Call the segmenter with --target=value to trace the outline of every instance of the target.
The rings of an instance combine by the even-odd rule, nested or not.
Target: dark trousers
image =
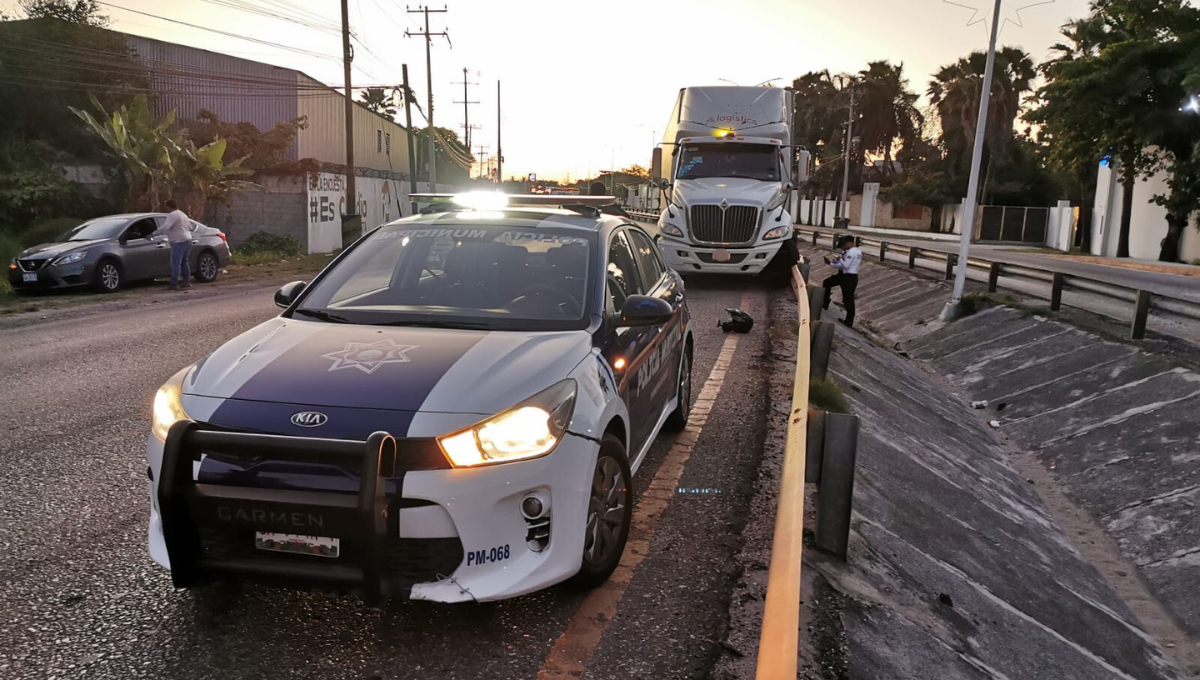
[[[858,274],[839,273],[824,279],[823,284],[825,292],[823,308],[828,310],[831,300],[833,286],[841,286],[842,299],[846,314],[845,323],[852,326],[855,315],[855,296],[858,280]]]

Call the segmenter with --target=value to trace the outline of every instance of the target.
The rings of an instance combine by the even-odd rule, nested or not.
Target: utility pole
[[[469,122],[469,111],[468,106],[472,104],[478,104],[478,101],[469,101],[468,86],[477,84],[468,81],[468,70],[465,66],[463,69],[463,82],[451,84],[462,84],[464,91],[464,99],[461,101],[454,101],[453,103],[461,103],[464,107],[464,145],[468,150],[471,148],[470,139],[472,129],[477,128],[477,126],[471,126]]]
[[[498,148],[496,156],[497,166],[496,180],[498,185],[502,185],[502,168],[503,158],[501,140],[501,101],[500,97],[501,91],[500,81],[497,79],[497,144]]]
[[[351,80],[351,64],[353,56],[350,40],[348,9],[348,0],[341,0],[342,35],[345,95],[344,108],[345,128],[346,164],[347,183],[346,190],[346,217],[352,217],[356,214],[357,192],[356,194],[353,124],[353,108]]]
[[[411,113],[412,91],[409,84],[407,64],[403,64],[402,68],[407,135],[408,146],[409,180],[410,195],[417,193],[415,152]],[[411,215],[417,213],[417,202],[410,200]]]
[[[956,276],[951,299],[947,304],[940,317],[944,320],[952,320],[958,316],[961,299],[964,292],[970,241],[973,235],[981,161],[993,78],[997,39],[1000,21],[1002,0],[995,0],[988,52],[976,126],[972,161],[967,195],[964,201],[964,213],[961,233]]]
[[[835,207],[835,225],[837,218],[841,218],[841,210],[843,205],[848,205],[848,187],[850,164],[850,158],[853,135],[852,137],[854,105],[854,81],[851,79],[849,88],[850,100],[846,133],[844,140],[844,172],[841,192]]]
[[[434,135],[434,111],[432,85],[431,52],[432,36],[444,36],[449,43],[449,37],[447,32],[430,33],[429,23],[429,13],[446,13],[449,9],[431,10],[426,5],[416,10],[406,10],[410,13],[423,13],[425,18],[425,31],[414,33],[408,30],[404,31],[406,37],[423,36],[426,41],[428,101],[428,109],[427,114],[429,145],[429,180],[431,193],[436,191],[436,161]],[[347,0],[343,0],[344,8]]]
[[[479,146],[475,155],[479,156],[480,160],[480,173],[479,178],[483,178],[487,167],[485,163],[488,153],[483,146]]]

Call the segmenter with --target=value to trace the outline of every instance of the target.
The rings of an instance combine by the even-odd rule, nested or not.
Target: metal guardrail
[[[792,270],[798,309],[798,342],[791,411],[789,415],[768,576],[768,582],[757,659],[756,680],[794,680],[797,676],[801,575],[804,541],[805,483],[817,484],[816,521],[813,544],[817,549],[844,561],[848,553],[859,422],[857,416],[810,409],[809,397],[810,381],[825,378],[834,334],[834,324],[820,320],[823,289],[807,285],[799,265]]]
[[[794,386],[785,443],[785,450],[768,575],[768,582],[757,659],[756,680],[796,679],[797,672],[798,638],[803,539],[806,450],[808,423],[811,338],[810,310],[806,284],[798,268],[793,267],[792,276],[798,302],[798,338]]]
[[[1152,310],[1163,316],[1200,321],[1200,303],[1187,299],[1074,274],[1069,274],[1031,265],[1000,262],[978,257],[968,257],[967,269],[986,273],[987,292],[997,292],[1002,278],[1043,283],[1049,285],[1046,294],[1012,288],[1017,292],[1049,300],[1051,312],[1061,310],[1063,291],[1070,290],[1088,293],[1131,305],[1130,339],[1144,339],[1147,321]],[[920,268],[944,273],[946,280],[953,279],[959,255],[904,243],[855,235],[859,246],[863,248],[877,249],[879,263],[906,263],[909,269]],[[840,233],[797,226],[797,231],[811,235],[811,244],[817,247],[822,236],[828,236],[831,246]],[[1107,315],[1104,311],[1072,305],[1090,312]],[[892,253],[905,253],[906,257],[895,257]],[[930,261],[940,263],[932,267],[925,264]]]

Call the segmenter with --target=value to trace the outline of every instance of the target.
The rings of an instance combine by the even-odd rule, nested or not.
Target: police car
[[[181,588],[231,577],[257,577],[309,585],[361,587],[368,602],[390,597],[449,602],[492,600],[517,596],[567,580],[585,588],[603,584],[619,562],[630,529],[632,481],[660,429],[682,429],[690,411],[693,338],[681,278],[665,266],[649,235],[624,217],[603,214],[596,205],[612,198],[478,196],[418,195],[417,200],[441,203],[440,212],[405,218],[373,230],[348,248],[310,283],[292,282],[275,293],[282,314],[234,338],[173,377],[156,392],[147,452],[151,507],[148,551]]]

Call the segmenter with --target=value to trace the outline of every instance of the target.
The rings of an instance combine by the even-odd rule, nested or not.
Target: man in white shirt
[[[165,235],[170,245],[170,289],[190,289],[190,252],[193,236],[190,227],[190,221],[186,214],[179,210],[175,201],[171,199],[166,201],[165,205],[169,211],[162,225],[151,236],[160,236]]]
[[[841,322],[848,326],[853,326],[855,311],[855,295],[858,279],[858,273],[862,258],[862,252],[855,244],[855,237],[848,235],[844,235],[838,241],[837,247],[844,252],[832,260],[825,258],[825,262],[840,272],[825,279],[823,283],[825,291],[823,309],[828,309],[831,301],[833,287],[840,285],[846,316]]]

